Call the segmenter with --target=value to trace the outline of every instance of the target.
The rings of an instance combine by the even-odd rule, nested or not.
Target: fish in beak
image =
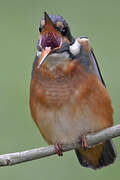
[[[38,67],[37,65],[38,69],[39,69],[47,57],[47,56],[51,54],[61,47],[62,43],[62,36],[60,32],[55,28],[55,26],[50,18],[46,12],[45,11],[44,16],[45,24],[40,34],[40,40],[39,45],[42,50],[40,60],[39,58]]]

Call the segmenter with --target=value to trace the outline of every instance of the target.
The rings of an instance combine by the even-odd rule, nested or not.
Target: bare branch
[[[7,154],[0,155],[0,166],[7,166],[14,165],[19,163],[23,163],[24,162],[33,160],[38,159],[56,154],[55,149],[53,145],[50,145],[52,146],[38,148],[21,152],[19,152]],[[106,140],[120,136],[120,125],[116,125],[116,126],[111,127],[99,132],[95,134],[93,134],[87,135],[87,142],[89,146],[91,146],[99,143],[105,140]],[[71,144],[63,146],[63,152],[69,151],[73,149],[80,148],[81,145],[79,144]]]

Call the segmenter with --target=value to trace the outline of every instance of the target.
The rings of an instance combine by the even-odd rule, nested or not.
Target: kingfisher
[[[113,126],[113,111],[112,104],[99,68],[95,55],[88,37],[82,37],[74,38],[72,35],[68,24],[63,17],[58,15],[48,14],[45,12],[43,17],[40,22],[39,30],[40,34],[37,43],[37,50],[35,59],[33,65],[32,75],[30,89],[30,108],[32,117],[46,142],[49,144],[53,144],[57,153],[59,156],[63,155],[62,150],[62,146],[68,144],[81,143],[82,145],[80,149],[74,149],[80,164],[84,167],[95,169],[95,170],[111,164],[116,160],[116,149],[111,139],[100,143],[89,148],[87,144],[86,134],[90,134],[95,133],[109,127]]]

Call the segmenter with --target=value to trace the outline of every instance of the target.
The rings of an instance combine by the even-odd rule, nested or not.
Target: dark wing
[[[88,162],[85,157],[80,151],[81,150],[75,150],[77,157],[80,163],[83,167],[86,167],[91,168],[97,170],[95,169],[101,168],[103,167],[111,164],[115,161],[117,154],[116,150],[112,141],[113,140],[107,140],[105,144],[104,145],[103,151],[100,158],[99,159],[98,164],[96,165],[94,165]],[[99,68],[95,55],[92,49],[90,52],[86,52],[83,47],[81,47],[79,55],[76,56],[77,60],[82,64],[86,71],[89,71],[89,69],[95,74],[96,74],[99,79],[103,84],[106,87]],[[92,158],[92,155],[91,156]]]
[[[97,75],[97,76],[104,86],[105,86],[106,88],[105,83],[102,77],[97,61],[94,53],[93,50],[92,50],[88,52],[86,52],[83,46],[81,46],[80,51],[81,52],[74,57],[82,64],[86,71],[90,71]]]
[[[94,70],[96,74],[102,82],[105,87],[106,87],[105,83],[101,74],[100,69],[98,65],[98,63],[94,53],[92,49],[91,51],[90,54],[91,62],[92,60]]]
[[[93,72],[95,74],[96,74],[99,79],[105,87],[106,87],[105,83],[101,74],[100,69],[98,65],[98,63],[94,53],[92,49],[88,52],[84,49],[83,45],[81,45],[80,51],[76,58],[78,59],[78,60],[83,66],[86,70],[86,71],[90,71],[89,70]],[[83,37],[80,37],[81,40],[83,38],[88,39],[86,36],[81,36]]]

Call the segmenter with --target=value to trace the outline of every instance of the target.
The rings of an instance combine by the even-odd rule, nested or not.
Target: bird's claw
[[[82,147],[85,151],[88,147],[87,140],[85,135],[83,135],[82,138],[81,142],[82,140]]]
[[[58,156],[63,156],[63,151],[62,153],[63,149],[62,151],[62,145],[58,143],[56,143],[55,146],[56,154],[57,152]]]

